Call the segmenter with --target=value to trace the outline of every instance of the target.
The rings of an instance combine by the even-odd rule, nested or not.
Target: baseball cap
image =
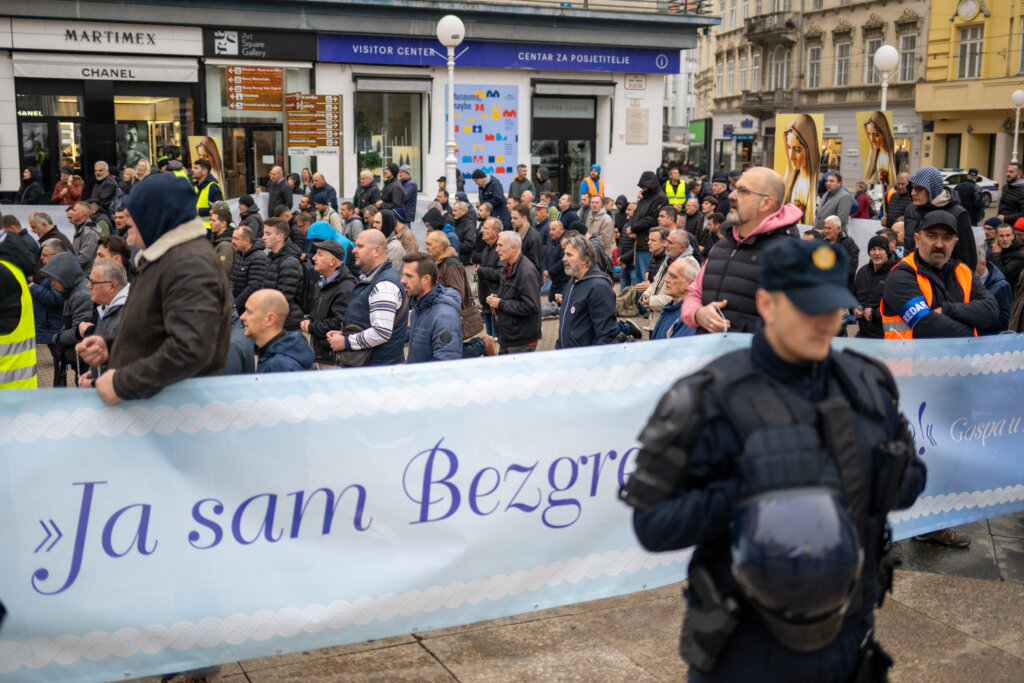
[[[920,232],[930,228],[945,228],[955,235],[957,234],[957,229],[956,220],[953,215],[945,211],[932,211],[927,214],[920,224],[917,231]]]
[[[979,172],[978,173],[978,169],[974,168],[970,168],[968,171],[967,175],[970,176],[977,176]]]
[[[787,239],[780,241],[766,249],[762,256],[759,277],[759,286],[768,291],[782,291],[798,309],[809,315],[817,315],[838,309],[858,306],[858,302],[847,287],[847,276],[849,257],[845,250],[822,240],[808,240]]]

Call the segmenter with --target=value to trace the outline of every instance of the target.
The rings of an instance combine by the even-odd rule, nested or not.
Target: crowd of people
[[[856,325],[858,337],[898,339],[985,334],[1024,329],[1024,181],[1018,162],[1009,165],[997,215],[985,223],[985,243],[976,246],[972,226],[979,214],[970,185],[974,169],[957,189],[944,186],[939,169],[927,167],[899,176],[881,207],[880,228],[867,245],[868,263],[859,265],[861,249],[848,232],[849,218],[870,215],[864,182],[851,194],[837,171],[827,173],[816,201],[815,224],[800,232],[801,208],[782,202],[786,184],[775,171],[762,167],[718,171],[708,181],[683,180],[679,167],[668,164],[640,175],[634,196],[611,197],[596,163],[580,184],[580,200],[552,192],[545,168],[531,180],[522,164],[507,191],[496,177],[477,169],[470,176],[479,193],[475,204],[462,189],[452,196],[443,182],[421,218],[428,232],[422,245],[412,231],[419,189],[408,166],[386,165],[383,188],[364,170],[352,201],[342,201],[320,173],[285,174],[281,166],[270,169],[265,216],[251,195],[241,196],[235,220],[208,161],[201,158],[188,170],[176,159],[163,159],[155,173],[141,160],[130,187],[117,182],[104,161],[95,162],[91,195],[82,199],[82,184],[64,170],[51,199],[64,207],[75,234],[68,240],[45,210],[30,214],[28,230],[10,215],[2,226],[35,256],[24,274],[33,304],[36,343],[48,345],[56,367],[54,386],[65,386],[69,369],[80,386],[92,386],[101,376],[102,364],[84,364],[76,348],[90,333],[114,339],[126,303],[147,295],[129,294],[160,233],[147,242],[138,212],[188,217],[225,280],[228,320],[243,333],[231,342],[245,348],[237,372],[324,369],[529,352],[538,348],[544,317],[558,318],[556,349],[731,330],[754,332],[761,323],[755,304],[759,253],[778,240],[798,237],[835,244],[849,255],[847,286],[858,302],[843,322]],[[143,189],[173,180],[181,193],[155,197]],[[905,310],[921,298],[928,304],[909,320]]]

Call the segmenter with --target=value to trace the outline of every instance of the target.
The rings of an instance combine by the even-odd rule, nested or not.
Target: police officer
[[[829,346],[847,308],[857,303],[846,287],[847,253],[823,241],[783,240],[764,250],[755,301],[765,326],[754,335],[750,349],[730,353],[680,381],[663,397],[642,433],[637,469],[619,493],[635,510],[634,528],[643,546],[654,552],[697,546],[689,567],[688,606],[680,650],[689,667],[689,681],[882,681],[891,661],[873,639],[873,610],[891,581],[891,566],[882,550],[888,539],[886,512],[911,505],[925,485],[925,468],[916,456],[906,421],[898,411],[896,386],[887,368],[872,359],[849,351],[833,352]]]

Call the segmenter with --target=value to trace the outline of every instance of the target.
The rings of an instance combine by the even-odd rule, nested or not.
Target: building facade
[[[917,85],[917,108],[930,130],[925,133],[923,163],[940,167],[978,168],[981,173],[1001,183],[1007,164],[1012,159],[1015,118],[1012,92],[1024,88],[1024,0],[931,0],[932,19],[928,36],[928,59],[923,82]],[[1023,158],[1024,136],[1018,135],[1018,159]]]
[[[455,112],[458,167],[465,174],[478,167],[509,183],[518,164],[548,167],[558,191],[575,191],[592,163],[603,165],[605,182],[615,188],[634,187],[641,171],[655,167],[662,157],[665,79],[680,72],[680,51],[695,46],[697,31],[718,21],[700,11],[700,3],[651,0],[566,4],[546,2],[447,3],[444,7],[422,0],[398,4],[365,0],[273,3],[257,10],[242,2],[138,4],[125,1],[84,5],[62,0],[41,0],[12,7],[0,22],[0,146],[0,193],[14,193],[24,167],[40,167],[46,189],[52,188],[62,165],[70,165],[92,185],[92,165],[99,159],[121,167],[179,150],[184,162],[211,155],[228,197],[240,196],[266,183],[271,166],[282,165],[286,172],[321,171],[342,197],[354,194],[361,169],[371,170],[379,179],[387,163],[409,164],[422,192],[433,194],[445,169],[448,77],[444,52],[434,31],[442,14],[457,13],[466,25],[466,38],[456,51]]]
[[[718,0],[716,11],[721,13],[723,23],[699,38],[697,51],[701,61],[697,82],[699,114],[711,117],[711,153],[713,167],[734,168],[747,163],[773,165],[775,152],[775,115],[790,113],[822,114],[824,118],[821,170],[839,169],[849,187],[863,176],[856,113],[879,109],[882,79],[872,63],[875,50],[887,43],[899,51],[899,64],[889,77],[887,109],[891,111],[897,171],[916,169],[922,162],[922,118],[914,111],[915,83],[923,76],[928,8],[927,0],[896,3],[879,0]]]

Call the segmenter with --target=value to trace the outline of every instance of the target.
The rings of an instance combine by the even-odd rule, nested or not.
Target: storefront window
[[[717,163],[724,164],[724,168],[729,169],[733,168],[733,156],[735,145],[734,140],[715,140],[715,152],[714,157]]]
[[[16,101],[20,141],[20,168],[35,167],[40,168],[42,185],[47,191],[52,188],[61,166],[71,166],[79,176],[82,171],[82,126],[83,106],[81,97],[72,95],[16,94]]]
[[[379,183],[383,179],[383,167],[392,162],[400,165],[409,164],[413,171],[413,177],[418,178],[424,186],[427,182],[422,173],[420,155],[422,144],[422,93],[356,92],[355,99],[356,145],[358,170],[369,169]]]
[[[114,98],[115,110],[115,125],[117,164],[118,168],[133,167],[142,159],[151,163],[171,150],[181,151],[182,143],[182,100],[177,97],[118,95]],[[191,99],[185,99],[186,112],[191,112]],[[186,113],[186,125],[191,116]]]
[[[207,122],[211,124],[222,123],[254,123],[283,124],[284,94],[288,92],[310,94],[311,68],[267,67],[255,63],[250,65],[206,65]]]
[[[897,175],[905,172],[909,173],[910,138],[896,138],[894,141],[895,150],[894,157],[895,171]]]
[[[838,170],[840,163],[842,147],[842,138],[824,138],[820,160],[820,173],[824,173],[831,170]]]

